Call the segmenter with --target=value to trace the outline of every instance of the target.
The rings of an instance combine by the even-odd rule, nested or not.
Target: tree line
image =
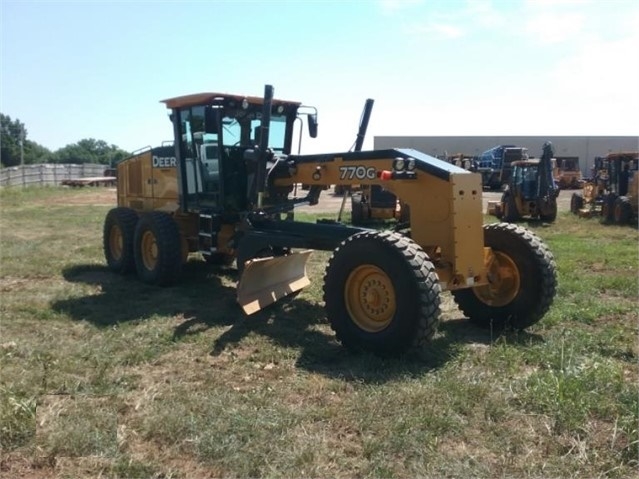
[[[54,163],[71,163],[75,164],[90,163],[95,163],[107,165],[113,165],[131,154],[113,144],[109,144],[103,140],[88,138],[52,151],[34,141],[28,139],[28,132],[23,123],[18,119],[13,120],[7,115],[0,113],[0,147],[1,163],[3,167],[7,167],[20,165],[22,157],[25,164]]]

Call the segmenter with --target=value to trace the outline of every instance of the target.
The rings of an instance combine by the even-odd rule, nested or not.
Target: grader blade
[[[238,302],[246,314],[250,315],[290,294],[296,292],[309,285],[310,281],[306,274],[306,263],[312,251],[304,251],[283,256],[253,259],[246,262],[237,289],[237,298]]]

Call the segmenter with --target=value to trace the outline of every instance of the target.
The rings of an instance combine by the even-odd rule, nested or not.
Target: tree
[[[24,147],[24,164],[34,164],[49,163],[53,161],[53,153],[47,148],[33,141],[29,140],[25,140]]]
[[[0,113],[0,134],[1,162],[4,167],[20,165],[22,154],[25,164],[32,164],[53,162],[82,164],[83,163],[95,163],[107,165],[113,165],[131,154],[113,144],[109,144],[103,140],[97,140],[92,138],[84,139],[59,149],[52,153],[49,149],[33,141],[27,139],[27,131],[24,124],[17,119],[13,120],[7,115]],[[22,150],[20,144],[21,140],[23,142]]]
[[[0,113],[0,128],[1,136],[0,140],[1,158],[2,165],[6,167],[20,165],[22,158],[25,164],[45,163],[51,161],[52,155],[51,151],[35,142],[27,139],[27,131],[23,123],[17,119],[13,120],[7,115]],[[23,140],[22,151],[20,144]]]
[[[115,145],[109,145],[106,141],[88,138],[66,146],[58,150],[54,154],[54,161],[61,163],[73,163],[77,164],[88,163],[96,163],[108,165],[112,164],[126,157],[130,154]]]
[[[0,158],[3,166],[12,166],[19,165],[21,160],[20,144],[23,134],[26,139],[26,130],[23,123],[18,120],[13,120],[7,115],[0,113]]]

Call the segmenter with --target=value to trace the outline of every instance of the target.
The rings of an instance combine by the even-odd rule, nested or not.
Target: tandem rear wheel
[[[137,213],[129,208],[119,207],[111,210],[107,215],[104,226],[103,238],[105,255],[109,269],[120,274],[124,274],[136,271],[139,279],[148,284],[164,286],[174,283],[180,275],[183,262],[183,247],[178,225],[169,214],[157,211],[145,213],[138,217]]]

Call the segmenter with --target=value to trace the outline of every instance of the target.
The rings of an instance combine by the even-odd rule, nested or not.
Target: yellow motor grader
[[[555,261],[547,246],[530,231],[512,224],[482,225],[481,176],[412,149],[394,149],[303,155],[290,153],[294,137],[306,122],[310,138],[317,136],[317,110],[297,102],[273,99],[273,87],[266,85],[263,97],[215,93],[201,93],[164,100],[173,124],[175,148],[144,150],[118,164],[118,206],[107,213],[104,225],[104,251],[109,268],[118,273],[135,272],[143,282],[163,286],[178,280],[182,266],[190,253],[199,253],[212,263],[236,263],[239,275],[236,299],[247,315],[298,291],[310,283],[304,266],[311,250],[333,251],[324,273],[323,297],[327,318],[338,339],[347,347],[383,355],[401,354],[412,347],[423,347],[435,332],[439,320],[441,291],[449,290],[469,321],[482,326],[525,328],[539,321],[550,307],[556,292]],[[399,229],[380,231],[346,225],[336,221],[300,222],[295,219],[295,207],[305,204],[316,205],[325,186],[330,185],[382,185],[409,206],[409,221]],[[296,183],[309,184],[309,190],[300,197],[293,196]]]
[[[607,188],[602,200],[602,219],[603,223],[628,224],[636,224],[638,214],[639,192],[639,151],[613,153],[607,154],[608,177]]]

